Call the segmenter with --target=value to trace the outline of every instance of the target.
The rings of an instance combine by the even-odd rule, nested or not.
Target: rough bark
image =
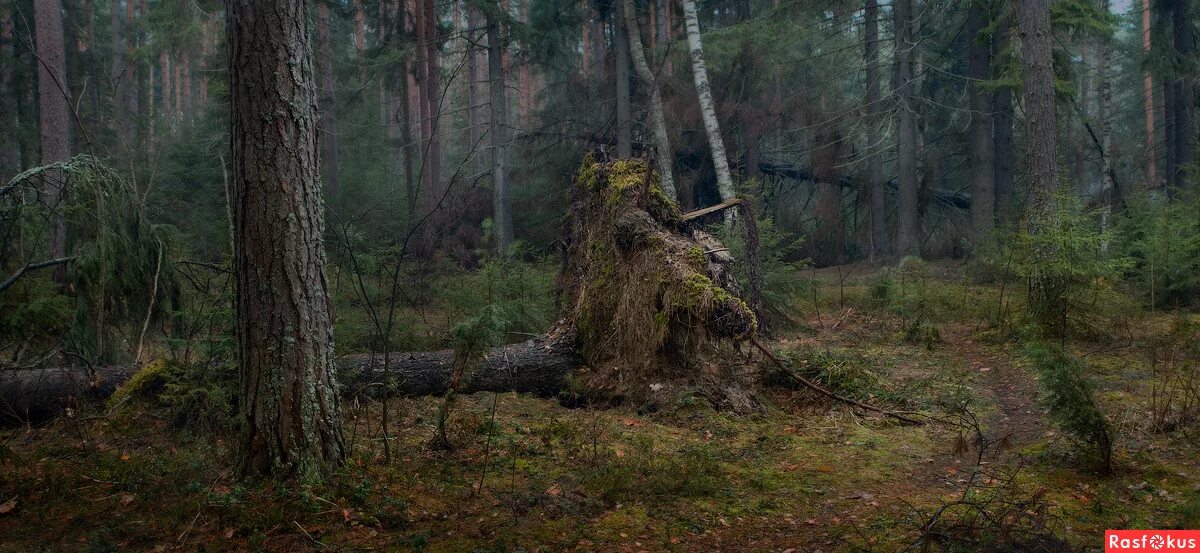
[[[346,457],[333,357],[332,321],[325,270],[324,221],[316,143],[317,113],[307,3],[303,0],[257,0],[227,3],[232,177],[235,228],[236,324],[241,385],[242,469],[246,474],[268,474],[304,480],[318,480]]]
[[[623,0],[625,20],[630,46],[630,54],[639,78],[649,90],[650,101],[649,110],[657,157],[657,164],[661,177],[663,190],[669,197],[678,200],[673,177],[674,154],[667,131],[661,94],[657,79],[650,68],[642,42],[636,16],[633,0]]]
[[[318,43],[320,74],[320,86],[321,96],[319,102],[321,116],[320,121],[321,126],[320,139],[322,160],[329,197],[336,197],[340,189],[338,139],[337,128],[333,49],[330,30],[330,17],[328,4],[320,0],[317,7],[318,25]],[[387,120],[391,121],[394,117],[389,116]]]
[[[885,179],[883,173],[882,151],[879,145],[881,141],[883,123],[880,116],[881,100],[879,63],[878,4],[876,0],[866,0],[864,4],[864,58],[866,87],[865,112],[868,116],[867,175],[870,245],[869,255],[873,261],[890,254],[890,242],[886,224],[886,210],[884,194]]]
[[[913,37],[912,0],[896,0],[894,5],[896,66],[894,87],[899,101],[897,138],[898,158],[898,193],[896,253],[900,255],[920,255],[920,232],[917,145],[917,132],[912,82],[916,46]]]
[[[736,194],[728,165],[728,161],[710,87],[705,63],[696,7],[694,0],[682,0],[689,51],[692,64],[692,74],[700,105],[700,109],[712,155],[720,197],[724,202],[733,199]],[[726,210],[725,215],[727,223],[735,219],[733,210]]]
[[[626,159],[632,156],[632,133],[630,81],[630,51],[628,26],[625,21],[623,2],[617,2],[615,6],[616,14],[614,21],[615,90],[616,104],[615,117],[617,141],[617,157]]]
[[[981,0],[973,0],[968,8],[967,31],[969,66],[969,78],[967,90],[971,112],[971,125],[969,129],[971,188],[972,193],[971,218],[975,243],[986,243],[993,238],[995,217],[994,202],[995,197],[994,182],[995,162],[993,158],[994,146],[994,133],[991,114],[992,106],[990,95],[983,87],[983,83],[989,79],[991,66],[990,45],[982,42],[979,37],[988,24],[987,15]]]
[[[69,118],[68,94],[61,0],[39,0],[34,3],[36,41],[39,109],[39,131],[41,146],[41,161],[43,165],[66,161],[70,156],[70,134],[71,122]],[[54,209],[49,219],[50,229],[49,258],[61,258],[66,256],[66,221],[62,210],[66,192],[66,175],[61,171],[48,171],[44,178],[43,202]],[[60,284],[65,281],[66,274],[63,266],[58,266],[54,273],[54,280]]]
[[[431,196],[441,197],[441,166],[440,127],[441,106],[438,67],[439,38],[437,34],[437,22],[438,18],[434,0],[424,0],[425,47],[426,53],[425,58],[426,68],[425,95],[429,108],[430,124],[428,150],[426,156]]]
[[[1114,176],[1112,142],[1112,122],[1113,114],[1112,103],[1111,70],[1112,44],[1113,36],[1102,37],[1098,50],[1097,78],[1098,82],[1098,113],[1100,121],[1100,139],[1102,154],[1101,164],[1102,194],[1106,199],[1105,219],[1107,223],[1108,214],[1121,211],[1124,206],[1124,193]],[[1101,0],[1101,7],[1107,13],[1110,6],[1109,0]]]
[[[497,254],[502,258],[506,258],[513,236],[513,227],[508,178],[508,129],[506,121],[506,88],[503,58],[503,47],[499,25],[494,15],[488,13],[486,17],[488,48],[490,103],[491,166],[493,193],[493,220]]]
[[[1053,80],[1049,0],[1018,0],[1018,24],[1021,37],[1023,76],[1023,95],[1027,129],[1026,133],[1029,194],[1022,225],[1033,236],[1045,233],[1054,223],[1058,208],[1057,203],[1058,185],[1056,159],[1056,111]],[[1063,313],[1062,284],[1054,276],[1034,275],[1028,282],[1028,305],[1030,313],[1049,335],[1060,337],[1065,330],[1062,326]],[[1055,248],[1042,243],[1032,251],[1036,263],[1048,263],[1060,254]]]

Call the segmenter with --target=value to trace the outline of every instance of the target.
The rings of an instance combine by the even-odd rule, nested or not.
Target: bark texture
[[[667,131],[660,88],[656,78],[647,61],[646,52],[641,39],[633,0],[623,0],[625,20],[630,46],[630,54],[639,78],[649,89],[650,102],[649,109],[661,181],[662,189],[669,197],[678,200],[673,177],[674,154]]]
[[[227,18],[235,256],[237,333],[241,385],[242,467],[246,473],[312,480],[320,478],[346,457],[333,359],[332,321],[324,265],[324,214],[317,157],[317,109],[307,6],[303,0],[228,1]]]
[[[615,88],[616,106],[617,156],[624,159],[632,156],[632,133],[630,81],[630,54],[629,35],[625,21],[623,2],[617,2],[615,6],[616,16],[614,23]]]

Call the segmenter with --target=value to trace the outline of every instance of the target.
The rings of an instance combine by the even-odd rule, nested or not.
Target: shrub
[[[1200,201],[1177,201],[1166,203],[1151,197],[1140,197],[1132,201],[1118,224],[1118,243],[1123,254],[1131,258],[1131,263],[1127,275],[1145,295],[1147,300],[1154,306],[1195,305],[1200,295],[1200,220],[1196,216]]]
[[[1063,429],[1082,443],[1091,447],[1101,462],[1104,471],[1109,472],[1113,467],[1113,448],[1111,427],[1097,403],[1093,392],[1083,375],[1083,364],[1060,347],[1033,340],[1026,347],[1028,354],[1032,358],[1053,419]]]

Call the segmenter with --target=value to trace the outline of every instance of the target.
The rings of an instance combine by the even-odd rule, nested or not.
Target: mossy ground
[[[344,405],[344,417],[353,457],[335,479],[319,488],[295,489],[269,482],[240,483],[232,476],[228,439],[170,428],[150,402],[130,399],[111,413],[82,411],[43,428],[6,430],[0,437],[0,507],[0,551],[68,550],[343,551],[671,551],[896,550],[916,539],[916,529],[933,508],[960,495],[974,461],[972,453],[954,455],[958,432],[939,425],[904,426],[854,413],[804,392],[774,387],[764,392],[765,413],[742,416],[711,410],[704,398],[681,392],[672,407],[647,415],[622,408],[568,409],[552,401],[510,394],[463,396],[450,424],[454,451],[429,451],[439,398],[391,401],[391,460],[384,459],[380,403]],[[1137,312],[1110,327],[1112,340],[1069,344],[1088,364],[1102,405],[1117,429],[1117,474],[1102,477],[1048,420],[1033,396],[1035,388],[1016,343],[997,339],[989,322],[999,293],[996,285],[968,285],[953,266],[933,266],[924,300],[945,341],[931,349],[903,341],[904,316],[876,293],[876,270],[860,268],[840,285],[835,272],[819,272],[815,301],[800,302],[790,330],[779,331],[773,345],[810,374],[846,385],[841,391],[890,406],[937,410],[941,404],[966,403],[992,432],[1017,431],[1012,447],[993,463],[1012,467],[1022,458],[1021,489],[1043,490],[1057,531],[1076,546],[1097,548],[1106,527],[1200,528],[1200,446],[1182,430],[1164,434],[1144,431],[1153,379],[1145,344],[1171,332],[1179,314]]]

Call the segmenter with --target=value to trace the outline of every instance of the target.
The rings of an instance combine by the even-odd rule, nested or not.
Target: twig
[[[744,199],[738,198],[733,198],[718,204],[686,213],[681,216],[681,220],[686,222],[691,220],[735,206],[742,203]]]
[[[156,302],[162,263],[163,243],[159,239],[158,244],[159,246],[152,289],[150,295],[146,315],[139,336],[135,357],[135,364],[140,364],[142,354],[144,339],[151,319],[153,314]]]
[[[22,276],[27,272],[53,266],[67,263],[73,261],[75,257],[63,257],[35,263],[27,264],[5,279],[0,285],[0,291],[5,290],[11,286]]]
[[[924,424],[920,421],[911,418],[900,412],[890,411],[849,398],[837,394],[804,377],[786,366],[765,346],[755,337],[751,337],[750,342],[770,359],[771,359],[778,368],[806,387],[827,397],[865,410],[874,412],[912,424]]]
[[[293,520],[293,524],[311,541],[322,549],[326,549],[328,547],[326,545],[312,537],[311,534],[305,530],[303,526],[298,523],[297,521]]]

